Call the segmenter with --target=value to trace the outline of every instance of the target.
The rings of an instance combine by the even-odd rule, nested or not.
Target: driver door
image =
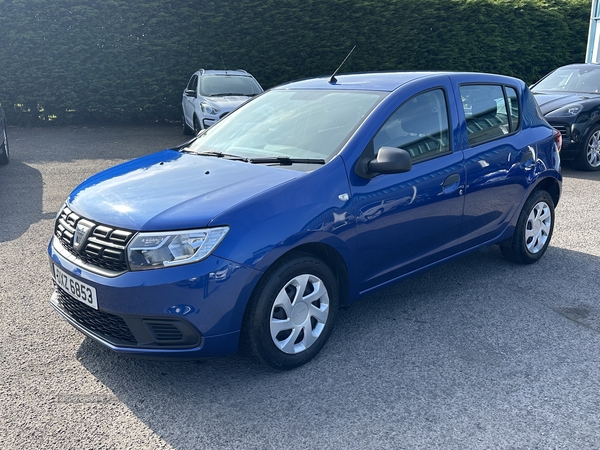
[[[384,123],[373,138],[366,151],[373,151],[374,157],[381,146],[390,146],[402,148],[410,153],[413,166],[409,172],[394,174],[380,174],[366,181],[353,173],[351,179],[357,222],[358,263],[361,280],[361,292],[366,291],[439,260],[449,255],[457,240],[463,213],[465,173],[462,151],[453,152],[452,131],[448,99],[453,91],[444,86],[422,92],[405,101]]]

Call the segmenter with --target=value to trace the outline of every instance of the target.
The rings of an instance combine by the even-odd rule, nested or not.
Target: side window
[[[506,97],[508,102],[509,108],[509,115],[511,126],[511,131],[514,131],[518,129],[520,112],[519,105],[519,101],[516,90],[514,88],[506,86],[505,88],[506,92]]]
[[[436,89],[418,95],[410,99],[403,104],[392,114],[373,138],[373,143],[375,155],[382,146],[390,146],[406,150],[411,156],[413,162],[437,156],[450,151],[450,135],[448,123],[448,111],[446,97],[442,89]]]
[[[469,145],[474,145],[491,140],[511,132],[508,117],[508,111],[502,86],[498,85],[462,85],[460,90],[466,121]]]

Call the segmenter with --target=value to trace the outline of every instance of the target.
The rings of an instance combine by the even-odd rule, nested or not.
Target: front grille
[[[75,321],[85,328],[101,336],[113,344],[137,344],[137,341],[133,335],[125,322],[121,317],[101,311],[96,310],[84,304],[70,296],[69,294],[57,286],[57,290],[60,304],[64,311],[68,313]]]
[[[56,220],[54,234],[69,252],[80,259],[85,263],[115,272],[123,272],[128,270],[126,255],[126,246],[134,235],[134,231],[118,229],[93,222],[78,215],[65,206]]]

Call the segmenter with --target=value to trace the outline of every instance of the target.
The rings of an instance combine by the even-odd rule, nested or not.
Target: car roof
[[[594,67],[600,69],[600,65],[599,64],[589,63],[573,63],[575,64],[570,64],[563,66],[557,68],[556,70],[564,68],[575,68]]]
[[[235,76],[241,76],[252,77],[249,73],[244,70],[240,69],[232,70],[209,70],[201,69],[196,72],[200,75],[212,75]]]
[[[330,76],[314,78],[296,81],[288,83],[278,86],[274,89],[282,90],[289,89],[320,89],[363,90],[367,90],[391,92],[405,84],[418,79],[440,77],[455,77],[469,79],[470,81],[493,82],[505,82],[511,78],[500,75],[481,73],[457,72],[372,72],[370,73],[360,73],[337,75],[335,83],[330,83]]]

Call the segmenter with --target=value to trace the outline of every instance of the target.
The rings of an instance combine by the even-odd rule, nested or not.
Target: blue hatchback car
[[[516,263],[535,263],[545,253],[553,233],[554,211],[561,194],[560,154],[561,136],[544,120],[529,89],[518,79],[498,75],[465,73],[371,73],[305,80],[282,85],[256,97],[184,145],[130,161],[97,174],[75,188],[58,214],[49,250],[52,274],[56,289],[50,304],[68,321],[87,336],[120,353],[151,357],[199,358],[230,354],[243,347],[258,360],[281,370],[303,365],[320,351],[331,332],[338,307],[483,246],[499,244],[505,256]]]

